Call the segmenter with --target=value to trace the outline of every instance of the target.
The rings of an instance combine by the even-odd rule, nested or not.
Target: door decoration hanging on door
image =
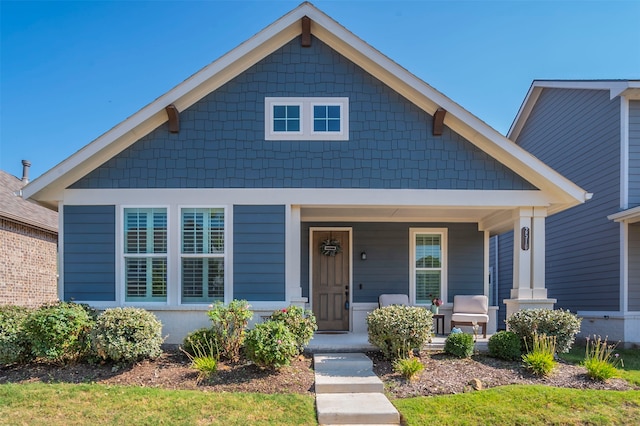
[[[342,249],[340,243],[340,241],[336,240],[326,239],[321,243],[320,248],[322,254],[326,256],[331,256],[331,257],[335,256],[340,253],[341,253]]]

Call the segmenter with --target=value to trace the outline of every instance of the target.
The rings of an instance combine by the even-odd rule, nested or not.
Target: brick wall
[[[57,300],[57,234],[53,232],[42,230],[0,218],[0,305],[7,304],[35,307],[47,302]]]

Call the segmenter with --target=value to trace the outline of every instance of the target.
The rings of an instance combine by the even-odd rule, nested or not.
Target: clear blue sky
[[[31,178],[36,178],[205,66],[299,5],[301,1],[10,1],[0,0],[1,29],[0,96],[0,169],[20,177],[22,158],[32,161]],[[640,0],[578,1],[453,1],[345,1],[315,0],[318,7],[349,30],[505,135],[533,79],[640,79]]]

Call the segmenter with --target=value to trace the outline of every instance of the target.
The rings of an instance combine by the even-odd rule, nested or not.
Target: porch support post
[[[514,215],[514,222],[513,285],[509,299],[503,300],[507,308],[507,318],[517,311],[524,309],[543,308],[552,309],[556,300],[548,298],[545,283],[545,222],[547,213],[545,208],[539,207],[525,207],[517,210]]]
[[[302,297],[300,264],[301,256],[300,250],[301,240],[301,211],[299,206],[289,205],[286,212],[285,268],[285,273],[286,301],[297,306],[303,307],[307,301],[307,298]]]

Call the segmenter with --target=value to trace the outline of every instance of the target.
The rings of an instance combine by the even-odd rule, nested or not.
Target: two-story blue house
[[[412,304],[428,306],[433,295],[446,301],[441,311],[449,315],[454,294],[489,294],[489,237],[515,229],[523,242],[518,244],[510,309],[553,305],[546,293],[544,271],[546,217],[585,202],[589,194],[439,92],[386,57],[310,4],[304,3],[112,129],[28,185],[25,196],[60,212],[60,297],[99,307],[138,306],[151,310],[162,320],[169,342],[180,342],[186,333],[207,324],[206,309],[213,300],[247,299],[258,317],[293,303],[309,307],[316,315],[320,330],[365,332],[365,314],[376,307],[379,294],[407,293]],[[491,306],[489,332],[496,329],[496,306]]]
[[[590,202],[548,218],[546,230],[546,285],[550,297],[557,299],[557,307],[571,310],[583,318],[581,333],[584,337],[596,334],[629,344],[640,344],[640,80],[601,80],[597,81],[534,81],[508,134],[509,138],[573,181],[593,192],[594,196]],[[498,253],[499,264],[494,264],[500,286],[500,300],[510,298],[511,278],[512,236],[508,234],[492,239],[493,253]]]

